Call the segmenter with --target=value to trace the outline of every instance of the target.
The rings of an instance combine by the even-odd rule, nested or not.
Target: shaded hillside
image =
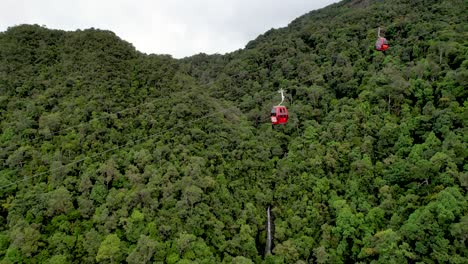
[[[143,55],[111,32],[93,29],[73,32],[58,31],[30,25],[13,27],[0,34],[0,236],[1,263],[316,263],[463,263],[467,261],[468,206],[467,123],[468,38],[467,7],[465,1],[385,1],[355,0],[341,2],[300,17],[284,28],[271,30],[248,43],[245,49],[224,55],[198,55],[180,60],[161,55]],[[277,89],[286,89],[290,120],[288,125],[273,127],[269,123],[269,110],[280,99]],[[272,255],[264,256],[266,240],[266,208],[272,207],[274,223]],[[385,53],[374,51],[373,46],[379,25],[390,42],[390,49]]]

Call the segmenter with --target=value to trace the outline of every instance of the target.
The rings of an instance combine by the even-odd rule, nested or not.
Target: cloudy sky
[[[44,25],[49,28],[69,30],[83,29],[91,27],[110,30],[114,32],[120,37],[134,45],[138,50],[146,53],[169,54],[177,58],[188,56],[202,52],[210,54],[230,52],[242,48],[251,40],[260,34],[272,28],[284,27],[295,18],[308,12],[339,1],[337,0],[142,0],[138,1],[132,0],[0,0],[0,31],[5,31],[8,27],[24,23]]]

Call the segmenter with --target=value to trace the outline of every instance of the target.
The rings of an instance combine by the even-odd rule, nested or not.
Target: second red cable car
[[[376,50],[381,51],[386,51],[389,47],[388,42],[385,38],[381,37],[376,41],[376,42],[375,46]]]
[[[386,38],[380,36],[380,26],[378,29],[378,38],[375,44],[375,46],[376,50],[381,51],[386,51],[389,47],[389,46],[388,42]]]

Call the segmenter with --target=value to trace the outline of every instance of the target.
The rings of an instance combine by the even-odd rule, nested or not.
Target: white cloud
[[[114,32],[123,39],[131,43],[139,50],[147,53],[170,54],[178,58],[202,52],[210,54],[215,53],[224,53],[243,48],[247,42],[271,28],[276,28],[285,26],[295,18],[312,10],[326,6],[339,0],[255,0],[145,0],[141,1],[123,0],[43,0],[39,1],[31,0],[1,0],[0,5],[0,31],[5,31],[8,27],[20,24],[34,24],[45,25],[50,28],[69,30],[83,29],[91,27],[110,30]]]

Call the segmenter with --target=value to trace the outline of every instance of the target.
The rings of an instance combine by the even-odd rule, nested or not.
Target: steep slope
[[[355,0],[341,2],[298,18],[285,28],[269,31],[249,43],[245,49],[230,54],[210,56],[202,54],[177,61],[167,56],[143,55],[110,32],[92,29],[74,32],[66,32],[25,25],[11,28],[0,35],[0,251],[4,263],[93,263],[97,262],[160,263],[263,263],[330,263],[363,262],[368,263],[441,262],[464,263],[468,258],[466,243],[468,220],[467,115],[468,45],[466,16],[467,7],[464,1],[384,1]],[[268,122],[269,108],[279,100],[279,88],[287,89],[291,120],[286,126],[272,127]],[[272,255],[264,256],[266,209],[272,207],[274,226]],[[377,26],[381,26],[392,47],[385,53],[373,51]]]
[[[18,26],[2,34],[2,77],[1,140],[2,154],[1,186],[3,210],[2,215],[2,253],[6,262],[44,262],[51,259],[57,262],[73,261],[77,263],[103,261],[110,258],[116,261],[142,262],[139,243],[148,243],[155,246],[149,251],[161,253],[148,259],[161,260],[182,258],[179,247],[193,240],[193,250],[186,249],[188,258],[204,258],[210,262],[219,262],[227,242],[239,232],[236,228],[223,235],[224,225],[235,226],[236,216],[243,214],[240,205],[229,191],[234,185],[243,186],[249,175],[238,176],[240,172],[272,171],[267,163],[270,156],[270,140],[255,136],[237,108],[227,102],[213,98],[195,84],[195,80],[183,72],[178,62],[165,56],[143,56],[109,32],[94,30],[79,32],[50,31],[36,26]],[[100,245],[123,230],[127,230],[118,247],[123,249],[123,254],[112,256],[99,254]],[[264,163],[256,164],[251,161],[254,155],[264,154]],[[253,256],[258,256],[254,243],[249,245]],[[178,238],[182,239],[179,245],[173,243]],[[193,253],[200,246],[204,251]],[[156,241],[149,233],[160,237]],[[249,160],[241,163],[242,156]],[[104,243],[101,252],[107,250]]]
[[[223,73],[237,76],[233,80],[239,88],[254,82],[269,82],[275,89],[281,82],[290,81],[283,86],[288,88],[300,85],[309,86],[313,84],[322,86],[334,94],[337,98],[358,96],[365,86],[370,86],[369,79],[391,65],[415,68],[417,63],[424,59],[429,63],[428,67],[435,67],[434,74],[444,74],[447,70],[459,69],[464,59],[463,45],[466,41],[464,16],[467,12],[463,1],[344,1],[324,9],[312,12],[295,20],[286,28],[270,31],[248,44],[245,50],[227,57],[233,57]],[[383,27],[383,33],[390,41],[392,49],[384,54],[374,52],[373,47],[379,25]],[[238,76],[238,72],[249,72],[244,76]],[[460,98],[466,97],[466,94],[460,94]]]

